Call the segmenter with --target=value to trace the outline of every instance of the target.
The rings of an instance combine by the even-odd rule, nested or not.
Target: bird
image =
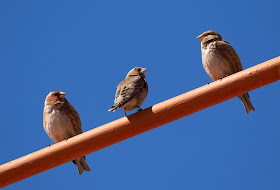
[[[56,143],[65,140],[82,133],[81,122],[78,112],[75,109],[67,100],[65,97],[66,93],[58,90],[50,92],[46,97],[44,105],[43,118],[43,122],[44,128],[49,137]],[[85,155],[72,161],[77,166],[80,176],[84,171],[91,171],[85,160]]]
[[[201,41],[202,63],[204,68],[206,72],[213,81],[220,79],[243,70],[241,62],[238,55],[234,49],[227,41],[223,40],[220,34],[212,30],[204,32],[196,38]],[[250,111],[256,111],[252,104],[248,92],[239,96],[246,111],[248,115]]]
[[[131,111],[137,108],[139,112],[141,109],[142,111],[141,106],[144,102],[147,96],[148,92],[148,85],[145,77],[145,73],[148,69],[140,67],[135,67],[129,71],[124,80],[120,82],[117,88],[115,95],[114,104],[108,111],[112,111],[113,112],[117,110],[117,108],[124,110],[126,117],[126,111]]]

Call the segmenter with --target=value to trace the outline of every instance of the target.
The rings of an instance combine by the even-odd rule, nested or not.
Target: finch
[[[81,123],[80,118],[78,112],[74,108],[67,100],[65,97],[66,94],[62,91],[56,90],[57,91],[52,91],[46,96],[44,109],[43,116],[43,122],[44,128],[49,137],[56,143],[72,137],[82,133]],[[91,171],[85,160],[85,156],[84,156],[71,161],[77,165],[80,176],[84,171]]]
[[[145,73],[148,69],[140,67],[136,67],[129,71],[124,80],[120,82],[117,88],[115,96],[114,105],[107,111],[112,111],[112,112],[116,111],[117,107],[125,111],[125,117],[126,115],[126,111],[131,111],[137,108],[138,108],[138,111],[142,110],[140,107],[144,102],[147,96],[148,92],[148,85],[145,77]]]
[[[213,81],[220,79],[243,70],[241,62],[236,52],[232,46],[226,41],[222,39],[221,35],[214,31],[210,30],[203,33],[196,38],[201,41],[202,63],[204,68],[206,72]],[[248,115],[251,110],[256,111],[252,104],[248,93],[245,94],[238,96],[241,100],[244,107]]]

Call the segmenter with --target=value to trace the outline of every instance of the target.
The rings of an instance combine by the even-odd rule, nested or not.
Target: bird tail
[[[110,111],[115,112],[119,106],[118,105],[114,105],[107,111]]]
[[[77,159],[72,161],[75,165],[76,164],[80,175],[82,174],[84,170],[87,171],[91,171],[89,167],[86,162],[85,157],[84,155],[83,157],[81,157]]]
[[[249,94],[247,93],[244,94],[238,97],[240,98],[245,109],[247,113],[248,115],[250,111],[252,111],[250,110],[255,111],[255,109],[252,104],[250,100]]]

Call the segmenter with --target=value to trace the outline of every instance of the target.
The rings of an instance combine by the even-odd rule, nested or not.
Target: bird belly
[[[140,94],[134,97],[129,101],[121,107],[120,108],[120,109],[128,111],[131,111],[137,108],[141,107],[141,106],[144,102],[147,96],[147,93],[148,91],[146,87]]]
[[[56,143],[68,138],[72,137],[74,133],[74,128],[71,122],[64,114],[59,111],[57,111],[53,110],[46,118],[46,122],[45,130],[51,139]]]
[[[121,107],[120,108],[120,109],[128,111],[131,111],[137,108],[137,106],[138,102],[136,97],[133,98]]]
[[[217,80],[226,76],[232,74],[231,67],[227,60],[223,59],[222,56],[208,49],[207,49],[203,52],[202,59],[203,66],[206,72],[213,81]]]

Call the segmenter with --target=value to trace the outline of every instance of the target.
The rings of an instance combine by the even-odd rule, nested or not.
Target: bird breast
[[[215,51],[215,47],[213,47],[214,45],[209,44],[207,47],[202,49],[202,60],[203,66],[206,72],[213,81],[217,80],[226,76],[233,73],[232,71],[232,67],[231,67],[229,62],[225,59],[224,55],[220,54],[219,52]]]
[[[44,125],[45,130],[51,139],[56,143],[68,138],[69,138],[75,135],[74,127],[70,120],[70,118],[64,113],[58,110],[53,109],[45,118],[45,127]]]

